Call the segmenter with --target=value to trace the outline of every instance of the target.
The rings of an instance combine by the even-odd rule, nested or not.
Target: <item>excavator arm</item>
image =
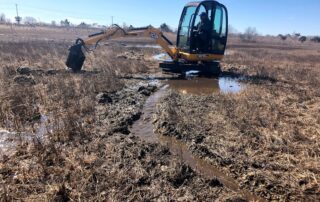
[[[68,56],[66,64],[68,67],[74,71],[79,71],[81,70],[85,60],[85,55],[83,50],[89,51],[93,51],[87,47],[94,46],[94,50],[99,43],[99,42],[118,38],[137,37],[149,37],[155,40],[155,42],[161,46],[175,62],[177,60],[178,50],[171,42],[168,38],[164,36],[162,32],[158,29],[152,27],[148,27],[131,29],[127,31],[123,29],[117,25],[113,25],[113,26],[102,32],[91,35],[86,39],[77,39],[75,44],[70,47]]]

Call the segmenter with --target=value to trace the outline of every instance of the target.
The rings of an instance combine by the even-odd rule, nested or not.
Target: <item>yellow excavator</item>
[[[228,35],[228,12],[226,7],[222,4],[213,0],[204,0],[206,1],[191,2],[186,5],[183,10],[179,24],[176,45],[175,45],[158,29],[152,27],[136,28],[125,30],[117,25],[113,25],[104,31],[91,35],[86,39],[77,39],[75,44],[69,49],[69,53],[66,64],[69,68],[76,72],[81,70],[85,60],[85,55],[84,50],[88,51],[90,46],[98,47],[97,46],[101,41],[126,37],[149,37],[155,40],[156,43],[160,45],[167,54],[171,57],[172,61],[162,62],[160,63],[160,67],[165,71],[180,73],[192,70],[217,74],[221,72],[219,62],[223,59],[226,47]],[[204,42],[201,43],[201,47],[199,47],[199,37],[197,33],[202,20],[201,15],[206,15],[207,19],[206,25],[209,30]]]

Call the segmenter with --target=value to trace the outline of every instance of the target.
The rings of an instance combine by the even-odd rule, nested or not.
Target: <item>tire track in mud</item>
[[[148,98],[145,103],[142,111],[142,115],[140,119],[134,123],[130,129],[131,134],[139,137],[143,140],[150,143],[158,143],[167,146],[170,150],[172,154],[178,156],[182,162],[189,166],[198,173],[209,180],[215,178],[220,182],[227,188],[231,190],[236,192],[247,200],[250,201],[265,201],[265,200],[255,195],[247,190],[241,189],[238,183],[232,178],[228,176],[222,172],[217,168],[204,160],[197,157],[190,152],[186,144],[180,141],[173,137],[168,137],[155,134],[153,127],[154,120],[154,116],[156,109],[157,105],[166,94],[168,91],[168,84],[162,87]]]

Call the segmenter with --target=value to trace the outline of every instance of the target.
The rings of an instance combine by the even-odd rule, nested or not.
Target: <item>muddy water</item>
[[[4,155],[9,155],[15,151],[17,146],[22,142],[26,141],[27,142],[31,142],[35,139],[37,139],[37,141],[44,141],[47,135],[51,132],[52,128],[49,123],[49,117],[45,115],[41,115],[40,121],[35,132],[35,133],[22,132],[22,133],[15,132],[11,132],[0,128],[0,156],[6,154]]]
[[[18,145],[19,145],[24,142],[32,142],[34,136],[33,136],[30,134],[26,133],[22,133],[12,132],[2,129],[0,129],[0,158],[4,157],[1,155],[5,155],[9,156],[15,152]]]
[[[224,186],[238,193],[245,198],[250,201],[265,201],[245,190],[241,190],[237,182],[232,178],[226,175],[214,166],[210,164],[204,160],[197,157],[192,154],[189,150],[186,144],[180,141],[173,137],[168,137],[155,134],[153,128],[153,123],[156,106],[162,98],[167,93],[168,89],[173,88],[180,89],[182,85],[177,85],[177,83],[168,81],[167,84],[151,96],[149,97],[144,106],[141,119],[134,123],[131,129],[131,134],[139,137],[143,140],[147,142],[154,143],[158,143],[166,146],[170,149],[171,153],[179,157],[182,161],[188,165],[194,170],[206,178],[209,179],[217,178]],[[215,84],[219,83],[218,80],[212,83],[208,81],[203,83],[210,83],[210,89],[203,90],[203,93],[209,94],[220,91],[216,84],[213,88],[211,84]],[[186,89],[194,89],[191,85],[187,85],[190,87]],[[190,90],[186,92],[191,94],[194,90]],[[211,86],[213,89],[212,91]]]
[[[161,61],[164,62],[164,61],[168,62],[172,62],[172,58],[166,53],[162,53],[155,55],[151,58],[157,61]]]
[[[0,154],[5,154],[3,153],[7,152],[15,146],[14,141],[18,141],[17,135],[6,130],[2,129],[0,129]]]
[[[236,79],[228,77],[214,78],[209,78],[193,77],[195,78],[183,79],[177,79],[169,80],[165,83],[168,84],[170,88],[181,93],[185,94],[206,95],[212,95],[212,94],[221,92],[222,93],[238,93],[245,87]]]
[[[151,48],[158,49],[162,49],[161,46],[157,45],[149,45],[135,44],[121,44],[124,46],[130,48]]]
[[[148,142],[155,143],[159,142],[160,138],[156,135],[154,135],[153,126],[153,118],[155,111],[156,106],[161,98],[164,96],[168,89],[168,85],[166,85],[159,90],[148,98],[143,108],[142,114],[143,112],[143,114],[139,121],[135,122],[135,123],[131,128],[131,130],[130,130],[132,134],[138,136],[142,139]]]

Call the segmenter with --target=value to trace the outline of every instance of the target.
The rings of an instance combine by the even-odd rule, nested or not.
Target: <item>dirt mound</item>
[[[104,93],[99,93],[96,97],[97,102],[100,104],[112,103],[112,98],[108,95],[110,94]]]
[[[59,69],[42,69],[30,67],[20,67],[15,71],[20,75],[31,76],[47,76],[61,74],[69,74],[72,72],[64,69],[57,70]]]
[[[18,73],[22,75],[30,75],[32,71],[29,67],[19,67],[17,70]]]
[[[22,76],[17,75],[19,76],[15,76],[13,80],[14,80],[14,82],[20,85],[27,86],[32,86],[36,84],[35,79],[34,81],[33,77],[21,75]]]
[[[138,60],[144,60],[144,55],[143,53],[139,53],[135,51],[127,51],[123,53],[118,55],[117,56],[118,59],[123,59],[136,60],[140,61]]]

